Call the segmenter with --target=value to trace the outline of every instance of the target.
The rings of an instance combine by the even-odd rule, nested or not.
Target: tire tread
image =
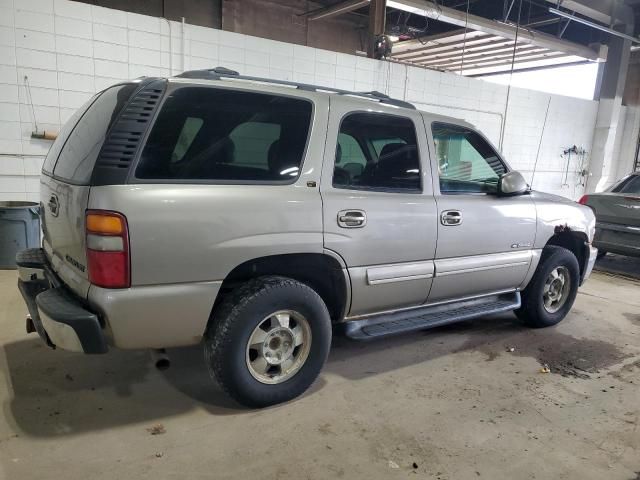
[[[272,402],[256,401],[246,398],[236,387],[233,381],[226,376],[227,371],[223,363],[224,357],[217,352],[228,351],[234,339],[232,329],[238,317],[246,306],[265,297],[272,295],[274,291],[283,288],[296,289],[310,301],[319,300],[324,308],[327,318],[329,318],[328,310],[317,293],[307,285],[287,277],[277,276],[265,276],[252,279],[228,293],[212,314],[212,321],[205,335],[205,361],[211,377],[215,379],[227,395],[244,405],[260,407],[270,404]],[[296,390],[293,385],[289,390]],[[279,385],[284,386],[286,382]],[[297,396],[300,392],[292,396]]]

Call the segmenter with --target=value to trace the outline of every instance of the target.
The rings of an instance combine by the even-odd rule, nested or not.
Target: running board
[[[444,325],[463,321],[491,314],[509,311],[519,308],[521,304],[520,292],[515,292],[488,296],[475,299],[422,307],[414,309],[391,313],[375,315],[364,319],[347,321],[342,324],[346,336],[355,340],[365,340],[436,327]]]

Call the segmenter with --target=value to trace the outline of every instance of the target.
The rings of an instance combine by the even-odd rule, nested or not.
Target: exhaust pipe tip
[[[28,334],[36,332],[36,329],[32,318],[31,315],[27,315],[26,318],[26,330]]]
[[[161,349],[155,349],[151,350],[151,355],[154,365],[158,370],[162,371],[166,370],[171,366],[171,362],[169,357],[167,354],[165,348]]]

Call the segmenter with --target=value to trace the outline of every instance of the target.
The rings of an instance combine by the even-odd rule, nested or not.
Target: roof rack
[[[174,77],[210,80],[235,79],[267,83],[292,87],[306,91],[321,91],[344,95],[355,96],[374,100],[380,103],[387,104],[410,109],[417,109],[414,105],[408,102],[391,98],[387,95],[377,91],[359,92],[302,83],[258,77],[240,75],[239,72],[222,67],[215,67],[217,68],[186,71]]]

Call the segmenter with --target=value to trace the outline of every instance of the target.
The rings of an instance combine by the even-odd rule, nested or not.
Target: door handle
[[[366,225],[366,213],[362,210],[343,210],[339,212],[338,211],[337,220],[339,226],[345,228],[358,228],[362,227]]]
[[[440,218],[442,225],[449,226],[456,226],[462,224],[462,213],[457,210],[447,210],[442,212]]]

